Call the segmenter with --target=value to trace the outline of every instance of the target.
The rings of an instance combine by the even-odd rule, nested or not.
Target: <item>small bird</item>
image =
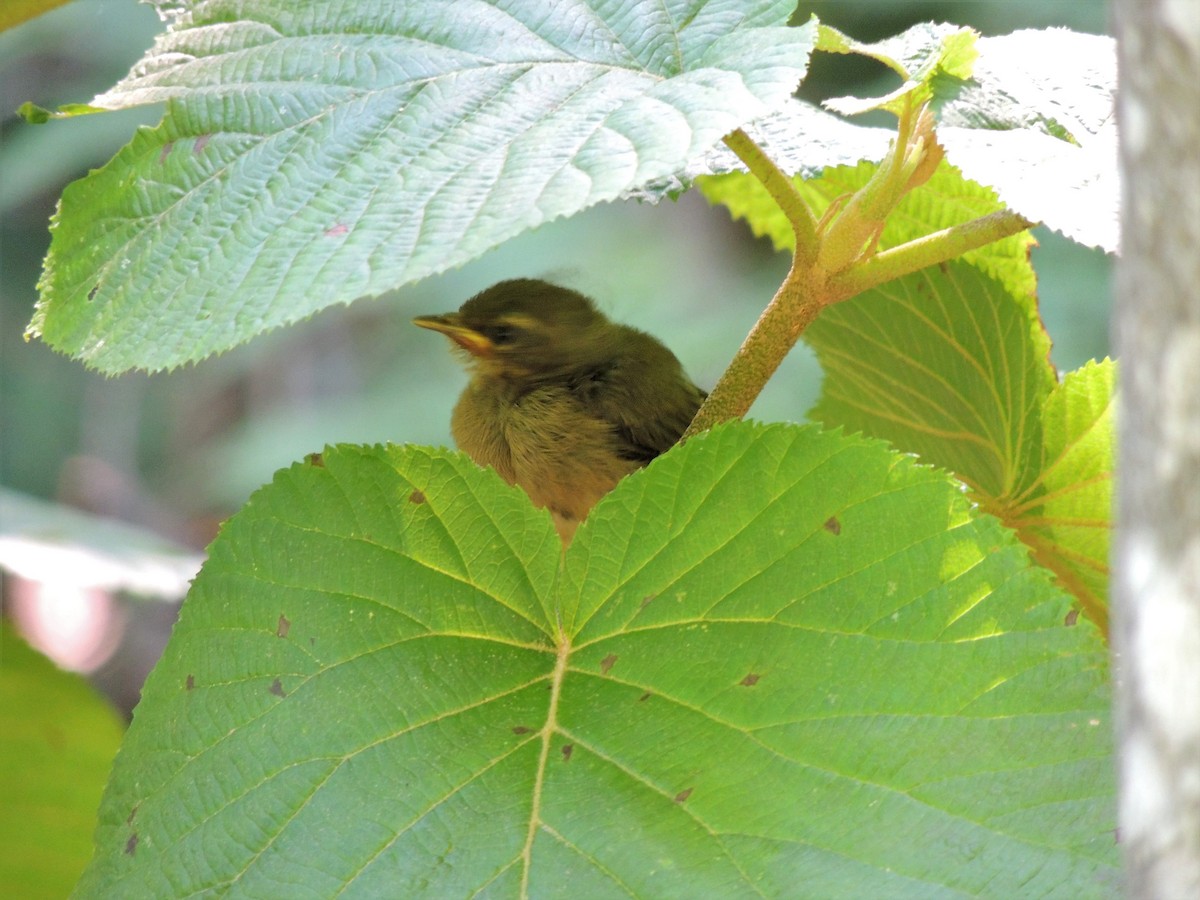
[[[452,340],[469,369],[471,379],[454,408],[450,428],[456,445],[480,465],[493,467],[505,480],[522,488],[536,505],[550,510],[565,546],[593,505],[623,477],[669,449],[685,431],[707,394],[688,378],[674,354],[653,336],[607,319],[585,295],[541,280],[518,279],[501,282],[468,299],[457,312],[416,317],[413,324],[442,333]]]

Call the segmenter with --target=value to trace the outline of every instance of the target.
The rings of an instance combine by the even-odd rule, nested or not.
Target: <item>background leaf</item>
[[[5,4],[0,9],[0,31],[6,30],[59,6],[63,5],[68,0],[6,0]]]
[[[700,436],[628,479],[596,508],[563,560],[547,515],[459,455],[412,447],[328,449],[318,462],[286,469],[227,524],[193,590],[163,662],[150,679],[102,807],[98,857],[78,890],[87,896],[217,892],[300,896],[394,892],[633,896],[779,894],[803,882],[808,893],[871,896],[1048,893],[1068,885],[1075,896],[1110,896],[1116,891],[1106,654],[1091,627],[1062,627],[1069,604],[995,520],[976,517],[954,482],[872,443],[806,428],[736,424]]]
[[[366,0],[296,4],[288,0],[259,0],[230,17],[220,4],[164,4],[174,16],[170,31],[122,83],[92,103],[113,108],[167,100],[163,123],[142,131],[109,164],[64,191],[31,331],[103,371],[165,368],[196,360],[335,303],[372,295],[456,266],[531,227],[576,212],[675,171],[737,127],[787,100],[805,71],[814,29],[783,27],[793,4],[774,0],[607,5],[458,2],[403,4]],[[139,340],[152,325],[155,341]]]
[[[95,812],[123,729],[112,709],[78,676],[63,672],[17,637],[8,622],[0,622],[0,767],[0,883],[7,895],[25,898],[57,898],[66,896],[91,856]]]
[[[187,593],[188,585],[201,565],[202,557],[157,534],[109,518],[94,516],[66,506],[54,504],[0,488],[0,569],[28,579],[164,599],[178,601]]]

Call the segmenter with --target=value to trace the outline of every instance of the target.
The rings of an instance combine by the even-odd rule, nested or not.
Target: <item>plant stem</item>
[[[787,277],[750,332],[681,439],[685,440],[721,422],[743,417],[805,328],[814,320],[822,308],[821,295],[812,282],[813,270],[794,261]]]
[[[738,157],[764,186],[790,222],[795,236],[795,257],[807,266],[815,261],[819,247],[816,219],[811,209],[792,181],[741,128],[725,136],[724,142]]]
[[[946,261],[1029,228],[1036,224],[1010,210],[1005,209],[971,221],[950,227],[878,253],[847,271],[828,279],[828,293],[824,299],[825,304],[843,301],[871,288],[926,267]]]

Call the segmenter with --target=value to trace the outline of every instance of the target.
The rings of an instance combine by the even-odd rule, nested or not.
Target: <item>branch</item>
[[[827,303],[840,302],[881,284],[930,266],[958,257],[965,253],[1018,233],[1037,224],[1010,210],[1005,209],[974,220],[944,229],[878,253],[847,271],[831,278],[828,283]]]
[[[794,261],[789,274],[754,326],[682,437],[683,441],[722,422],[740,418],[746,414],[766,383],[795,344],[803,330],[815,319],[822,307],[821,296],[812,281],[812,270]]]
[[[738,157],[764,186],[791,224],[795,238],[795,256],[807,266],[816,259],[819,244],[816,228],[816,218],[811,209],[792,181],[741,128],[725,136],[724,142]]]

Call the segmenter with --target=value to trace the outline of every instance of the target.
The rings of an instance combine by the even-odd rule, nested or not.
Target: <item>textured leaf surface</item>
[[[1019,31],[1003,37],[976,37],[972,32],[947,25],[923,24],[876,44],[861,44],[822,26],[818,50],[869,55],[899,72],[903,84],[882,97],[833,99],[826,106],[849,116],[875,108],[895,108],[905,94],[933,100],[939,122],[936,133],[950,161],[969,178],[994,189],[1003,204],[1033,221],[1040,221],[1076,241],[1113,252],[1117,249],[1119,189],[1113,97],[1117,78],[1113,39],[1060,29]],[[784,172],[812,179],[828,167],[882,160],[888,149],[888,130],[862,126],[795,101],[759,119],[747,130]],[[717,147],[668,180],[651,186],[650,196],[679,191],[699,177],[745,171],[743,166],[727,148]]]
[[[1033,491],[1027,504],[1014,503],[1010,522],[1034,549],[1037,560],[1054,571],[1071,592],[1079,597],[1093,619],[1104,626],[1107,622],[1110,540],[1112,524],[1112,479],[1114,463],[1113,394],[1117,365],[1108,359],[1067,374],[1047,399],[1043,411],[1044,460],[1039,480],[1043,492]]]
[[[65,897],[90,858],[97,806],[123,731],[115,713],[79,676],[63,672],[17,637],[7,622],[0,622],[0,861],[0,886],[6,896],[28,898]]]
[[[786,102],[805,71],[814,28],[782,28],[794,4],[780,0],[737,0],[546,4],[540,0],[398,3],[387,0],[255,0],[243,3],[161,3],[174,17],[170,30],[125,80],[92,103],[109,108],[168,101],[162,124],[140,132],[110,163],[65,191],[31,331],[104,371],[163,368],[198,359],[328,306],[385,291],[465,262],[513,235],[674,173],[732,129]]]
[[[564,558],[547,515],[460,456],[421,448],[330,448],[319,463],[283,471],[226,525],[187,602],[165,657],[149,681],[102,807],[98,857],[78,890],[85,896],[174,896],[226,890],[237,896],[413,895],[674,896],[840,896],[1115,895],[1106,653],[1093,628],[1062,626],[1070,603],[993,518],[976,518],[954,482],[874,443],[806,428],[738,424],[698,437],[627,480],[594,511]]]

